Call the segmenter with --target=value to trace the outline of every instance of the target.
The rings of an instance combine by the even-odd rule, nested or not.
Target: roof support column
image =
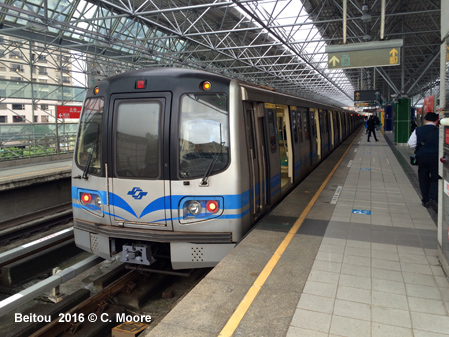
[[[347,0],[343,0],[343,44],[346,44],[346,39],[347,31],[346,33],[347,23]]]

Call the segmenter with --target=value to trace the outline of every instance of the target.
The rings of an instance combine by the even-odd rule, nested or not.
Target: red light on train
[[[96,96],[99,92],[99,89],[100,88],[96,87],[94,89],[94,93]]]
[[[146,80],[137,80],[136,83],[136,89],[145,89],[146,87]]]
[[[88,193],[83,193],[81,197],[81,201],[85,204],[89,204],[91,202],[92,198],[92,196]]]
[[[219,206],[217,201],[211,200],[209,202],[208,200],[206,207],[208,211],[212,213],[216,213],[219,209]]]
[[[204,81],[200,84],[202,85],[200,86],[202,90],[206,91],[210,90],[211,86],[211,83],[208,81]]]

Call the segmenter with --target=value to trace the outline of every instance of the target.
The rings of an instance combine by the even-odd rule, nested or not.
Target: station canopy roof
[[[128,69],[167,66],[195,68],[222,74],[228,77],[273,88],[279,91],[339,106],[353,106],[354,89],[378,89],[386,101],[393,94],[405,94],[411,97],[424,94],[431,89],[438,90],[441,45],[440,18],[441,1],[437,0],[386,0],[384,40],[403,39],[401,65],[350,69],[330,69],[326,45],[343,45],[343,0],[189,0],[129,0],[3,0],[0,4],[0,34],[20,37],[78,51],[94,58],[113,60],[127,65]],[[380,40],[382,0],[347,0],[347,44]]]

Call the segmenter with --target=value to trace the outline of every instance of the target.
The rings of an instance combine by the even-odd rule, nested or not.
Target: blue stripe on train
[[[146,215],[159,210],[169,209],[164,206],[167,205],[179,205],[181,200],[187,196],[181,195],[164,196],[154,200],[146,206],[139,217],[129,203],[119,196],[113,193],[109,192],[110,207],[111,206],[120,208],[139,219]],[[250,210],[249,203],[250,205],[250,191],[248,190],[240,194],[232,195],[223,195],[225,209],[243,209],[248,208],[240,214],[221,215],[220,218],[233,219],[245,216]],[[274,189],[272,195],[278,193],[281,187],[274,188],[281,183],[281,177],[280,173],[270,178],[271,184]],[[90,190],[79,188],[72,186],[72,199],[80,200],[77,194],[77,190],[86,191]],[[101,195],[102,200],[106,200],[106,191],[94,191]],[[73,207],[85,209],[82,205],[72,203]],[[258,195],[259,188],[259,184],[256,185],[256,195]],[[124,220],[127,220],[114,214],[108,214]]]

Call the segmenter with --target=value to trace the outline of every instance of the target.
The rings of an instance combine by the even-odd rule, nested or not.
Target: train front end
[[[174,269],[209,267],[216,265],[235,245],[247,229],[248,225],[245,177],[240,176],[243,169],[238,148],[230,145],[244,141],[239,134],[243,132],[236,116],[240,108],[237,85],[227,79],[204,72],[167,68],[129,72],[103,80],[86,95],[73,163],[72,188],[75,240],[77,246],[107,259],[122,251],[121,262],[148,266],[168,253]]]

